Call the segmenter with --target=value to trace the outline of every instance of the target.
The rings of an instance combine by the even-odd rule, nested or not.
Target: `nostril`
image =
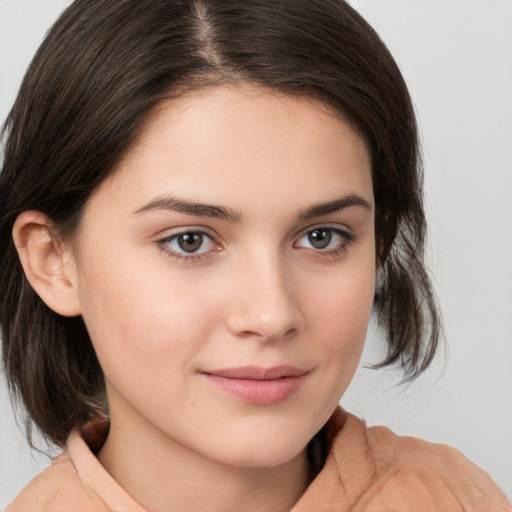
[[[296,335],[299,329],[295,327],[282,330],[261,329],[255,330],[247,330],[236,333],[238,337],[246,339],[259,339],[266,342],[272,342],[277,341],[281,339],[287,339],[291,338]]]

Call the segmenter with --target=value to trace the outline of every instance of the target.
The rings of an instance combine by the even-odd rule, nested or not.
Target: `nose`
[[[238,337],[260,339],[266,341],[274,341],[292,336],[302,329],[304,322],[297,285],[290,270],[278,257],[265,256],[267,257],[253,257],[240,266],[232,275],[232,290],[230,303],[226,318],[227,326],[230,332]]]

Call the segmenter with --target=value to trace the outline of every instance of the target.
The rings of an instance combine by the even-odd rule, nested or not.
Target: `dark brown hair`
[[[242,82],[293,95],[317,99],[340,112],[365,139],[371,152],[376,215],[377,258],[380,266],[374,312],[387,338],[387,355],[379,366],[401,364],[406,380],[415,377],[430,364],[438,342],[440,327],[436,304],[423,261],[425,226],[417,130],[413,107],[401,73],[388,50],[371,27],[343,0],[77,0],[63,13],[48,34],[31,63],[4,128],[5,156],[0,182],[0,321],[3,333],[3,359],[12,394],[22,398],[29,415],[46,437],[63,445],[70,431],[105,409],[103,375],[81,317],[65,318],[49,309],[26,281],[11,235],[13,223],[21,211],[33,209],[47,214],[63,238],[72,235],[79,225],[82,212],[91,192],[110,174],[161,100],[221,82]]]

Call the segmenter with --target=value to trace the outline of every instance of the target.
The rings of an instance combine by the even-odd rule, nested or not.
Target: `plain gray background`
[[[397,387],[398,375],[395,371],[371,371],[361,368],[342,402],[346,408],[366,419],[369,424],[386,424],[396,432],[454,445],[487,471],[512,500],[512,112],[512,0],[351,0],[353,4],[377,30],[396,58],[409,85],[417,109],[425,158],[427,205],[430,224],[429,258],[445,319],[447,346],[430,371],[411,386]],[[0,119],[4,119],[13,100],[25,69],[45,32],[69,1],[65,0],[0,0]],[[49,462],[47,458],[30,452],[14,422],[3,382],[0,388],[0,439],[0,509],[4,509],[28,480]],[[379,352],[379,340],[370,333],[363,361],[374,362]]]

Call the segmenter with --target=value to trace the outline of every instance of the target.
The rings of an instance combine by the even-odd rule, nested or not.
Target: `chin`
[[[256,450],[255,453],[249,453],[233,454],[229,461],[227,461],[228,465],[241,468],[272,468],[282,466],[291,462],[303,454],[305,447],[303,447],[298,451],[287,451],[267,449],[265,453]]]
[[[233,439],[225,448],[220,455],[226,464],[232,466],[250,468],[268,468],[282,466],[292,461],[303,454],[309,441],[309,437],[301,436],[293,438],[289,435],[283,435],[273,439],[263,435],[255,439],[250,437],[246,437],[237,441]]]

